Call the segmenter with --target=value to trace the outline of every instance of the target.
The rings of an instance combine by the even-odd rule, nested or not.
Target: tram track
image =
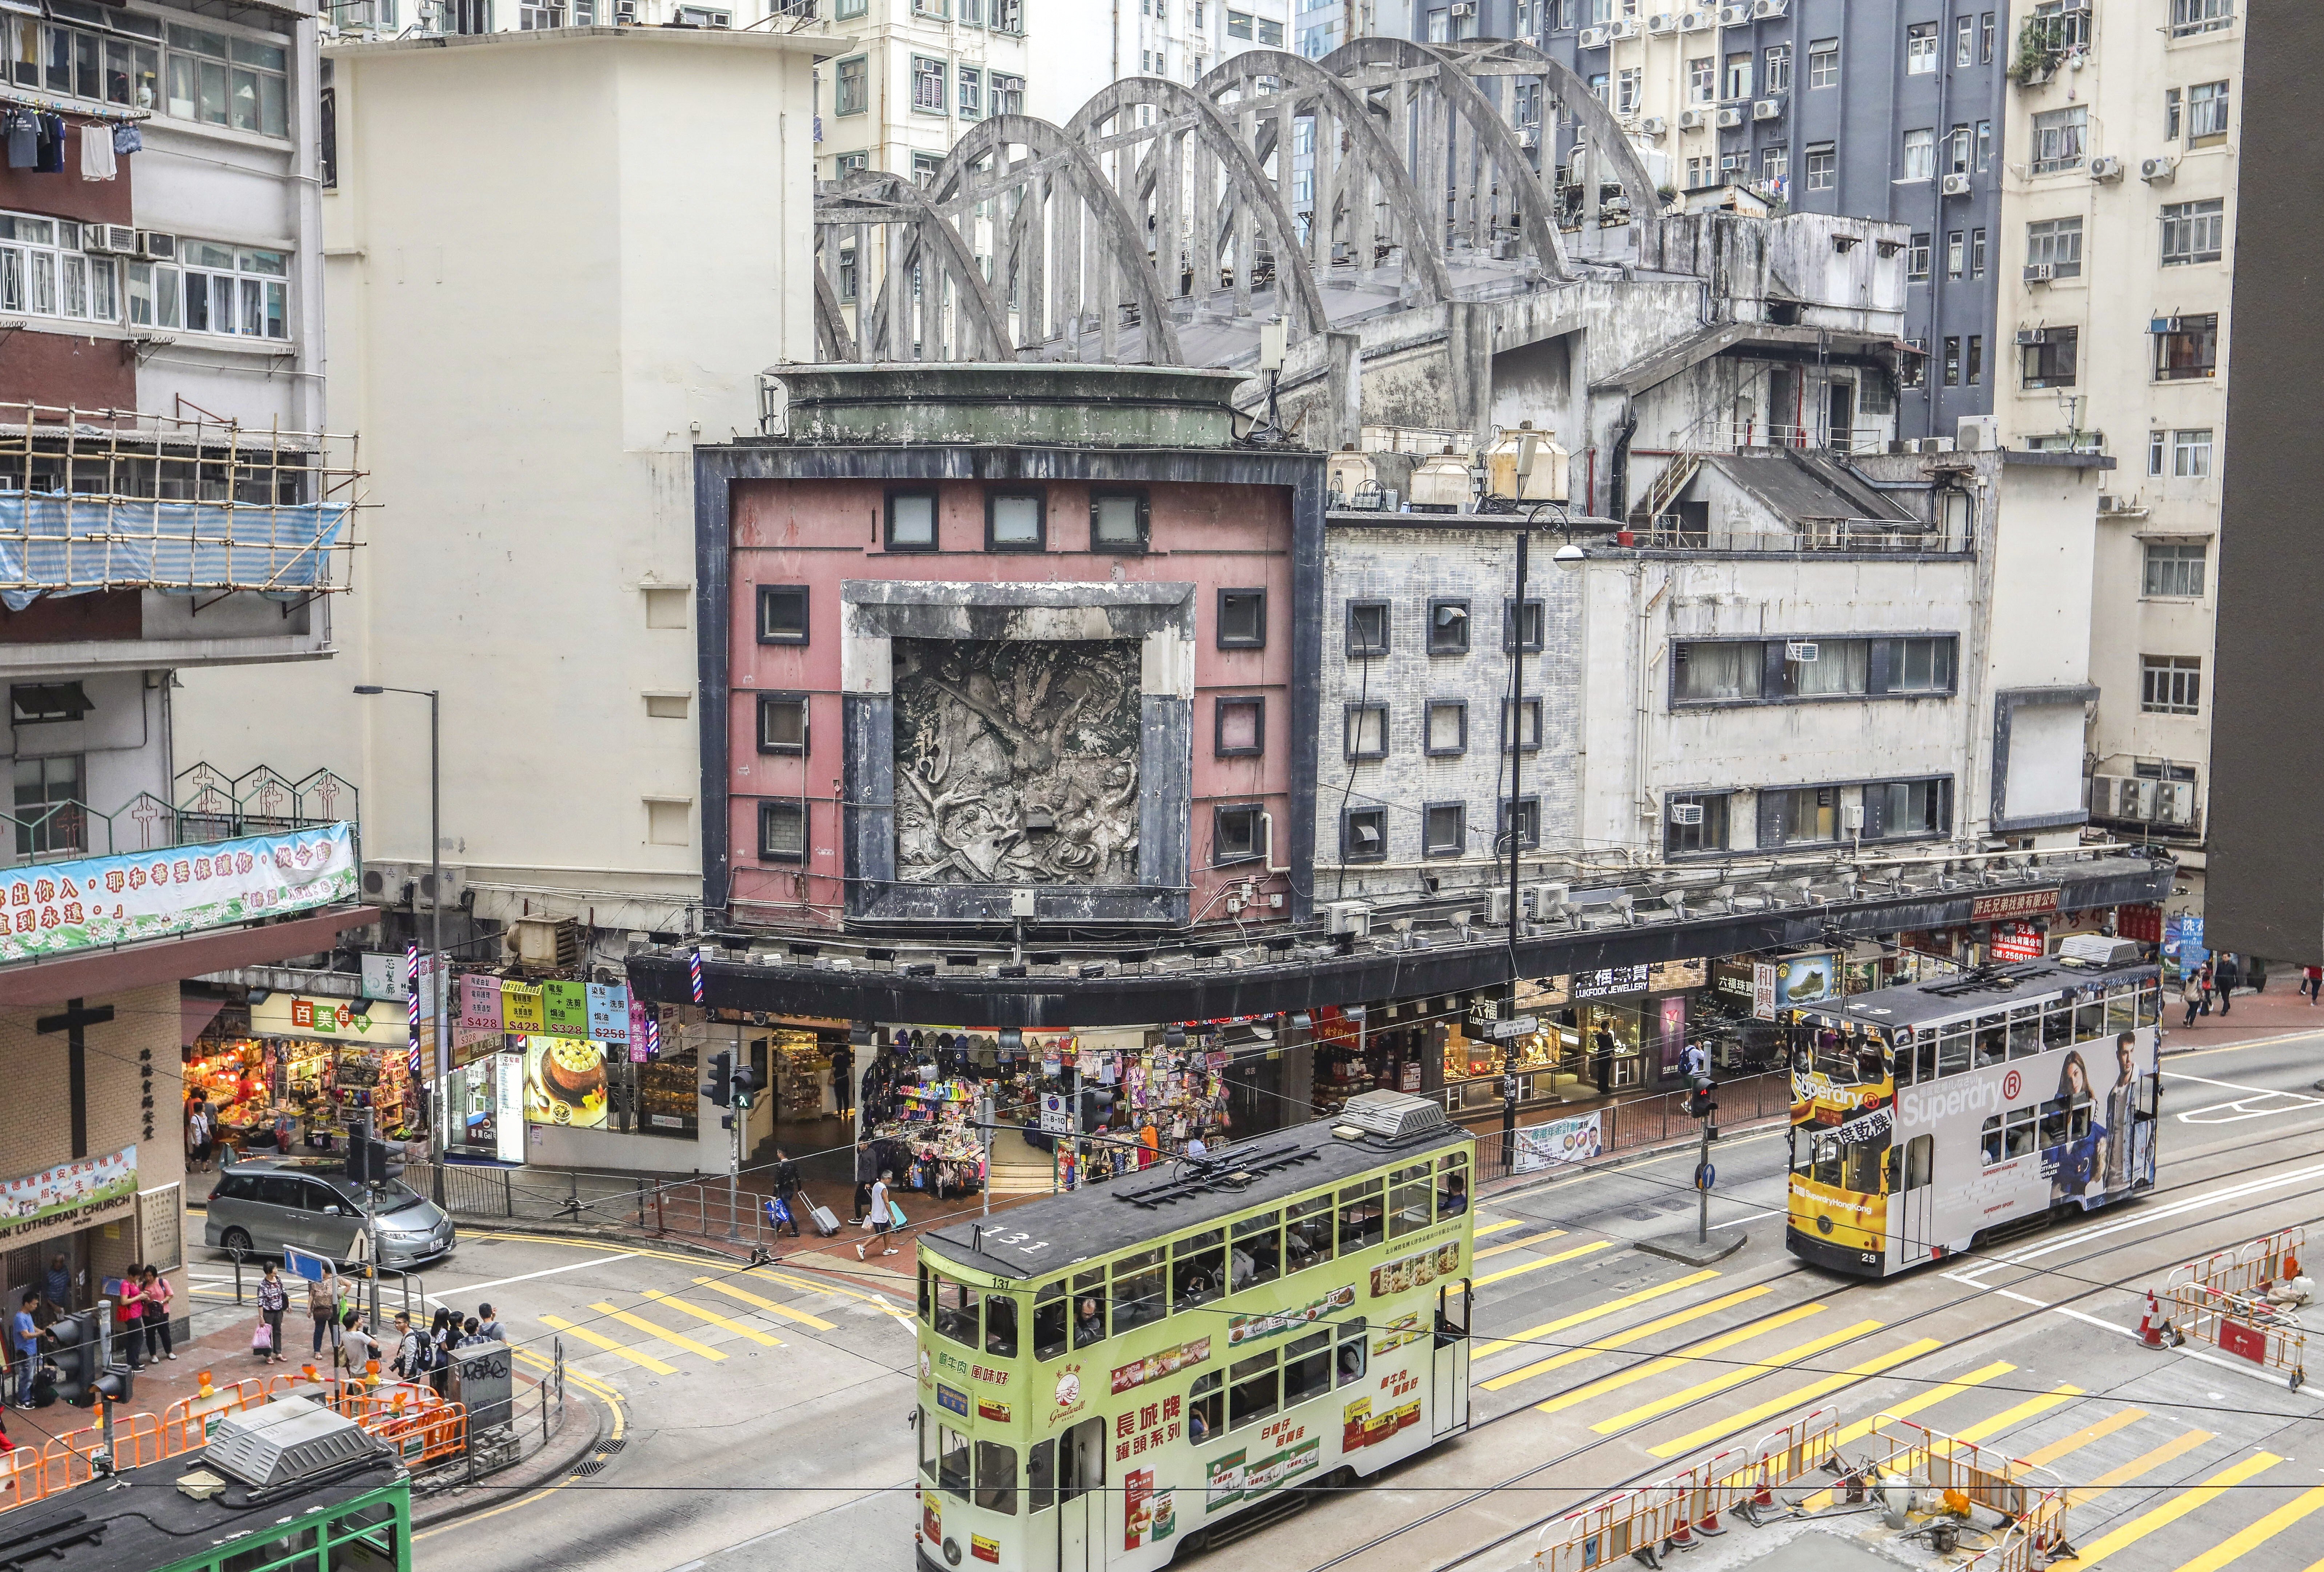
[[[1526,1467],[1494,1484],[1471,1492],[1307,1568],[1307,1572],[1330,1572],[1418,1530],[1465,1511],[1497,1493],[1628,1438],[1668,1416],[1656,1415]],[[2052,1265],[2024,1264],[2027,1276],[2065,1276],[2067,1269],[2260,1210],[2324,1195],[2324,1184],[2257,1199],[2233,1210],[2194,1216],[2153,1232],[2138,1232]],[[1434,1566],[1434,1572],[1449,1572],[1543,1527],[1582,1503],[1670,1474],[1677,1464],[1674,1459],[1655,1464],[1609,1484],[1600,1484],[1515,1529],[1493,1536]],[[1687,1350],[1715,1340],[1721,1333],[1711,1333],[1669,1349],[1645,1352],[1616,1367],[1553,1392],[1540,1394],[1470,1427],[1464,1434],[1469,1437],[1618,1373],[1663,1358],[1684,1357]],[[1980,1327],[1976,1336],[1984,1336],[2018,1327],[2058,1308],[2124,1289],[2136,1272],[2102,1281],[2072,1279],[2085,1285],[2079,1291]],[[1951,1311],[1996,1292],[1996,1285],[1969,1290],[1821,1352],[1828,1359],[1848,1347]],[[2148,1192],[2139,1199],[2144,1205],[2163,1197],[2217,1185],[2296,1158],[2280,1158]],[[1829,1301],[1888,1285],[1891,1279],[1868,1279],[1762,1312],[1778,1314],[1812,1302]],[[1913,1365],[1957,1346],[1950,1343],[1850,1383],[1843,1392],[1874,1380],[1892,1379]],[[1948,1259],[1960,1263],[1984,1259],[1987,1265],[2010,1265],[2006,1256],[1971,1251]],[[1760,1283],[1778,1282],[1812,1271],[1799,1265],[1770,1275]],[[1739,1384],[1743,1387],[1798,1367],[1772,1367]],[[2311,1133],[2290,1131],[2264,1143]]]

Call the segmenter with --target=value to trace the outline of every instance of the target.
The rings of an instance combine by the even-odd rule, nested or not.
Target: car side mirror
[[[341,1208],[336,1205],[327,1205],[324,1209],[325,1215],[337,1216],[341,1215]]]

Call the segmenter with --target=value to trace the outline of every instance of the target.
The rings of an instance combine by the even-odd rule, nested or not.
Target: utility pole
[[[1530,532],[1521,529],[1517,536],[1515,592],[1508,632],[1510,649],[1510,707],[1502,730],[1510,765],[1510,783],[1506,831],[1508,842],[1508,978],[1506,1011],[1499,1025],[1503,1037],[1502,1161],[1505,1173],[1514,1170],[1517,1139],[1517,1081],[1516,1022],[1518,1017],[1519,969],[1517,948],[1522,917],[1520,888],[1521,800],[1524,629]]]

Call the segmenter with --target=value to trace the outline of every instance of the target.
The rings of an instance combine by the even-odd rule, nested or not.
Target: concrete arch
[[[1329,100],[1342,125],[1366,151],[1355,162],[1368,175],[1380,181],[1383,193],[1402,224],[1406,258],[1419,264],[1420,303],[1436,303],[1452,292],[1441,236],[1441,218],[1431,221],[1400,150],[1390,143],[1372,117],[1369,105],[1342,80],[1303,57],[1277,51],[1251,50],[1231,57],[1196,82],[1194,89],[1215,103],[1228,90],[1244,90],[1259,78],[1280,79],[1296,97],[1312,96]]]
[[[1095,135],[1099,125],[1142,105],[1167,114],[1191,116],[1195,137],[1258,202],[1259,215],[1274,242],[1278,287],[1282,287],[1286,256],[1298,259],[1289,275],[1297,310],[1290,314],[1308,334],[1325,331],[1329,320],[1312,264],[1301,248],[1296,224],[1251,149],[1242,142],[1212,99],[1187,87],[1158,78],[1139,77],[1111,83],[1085,104],[1064,127],[1067,136],[1084,139]],[[1159,171],[1150,155],[1142,163],[1134,190],[1140,204],[1149,199],[1158,181]],[[1238,257],[1238,273],[1247,277],[1252,264],[1248,257]],[[1215,214],[1204,216],[1215,232]]]
[[[1666,209],[1653,180],[1614,116],[1574,70],[1526,42],[1497,41],[1491,57],[1523,66],[1526,73],[1541,76],[1551,88],[1551,96],[1579,121],[1581,134],[1593,150],[1603,154],[1624,191],[1634,219],[1642,220],[1661,216]]]
[[[886,262],[891,278],[923,254],[933,256],[943,273],[954,279],[965,328],[983,339],[985,355],[996,359],[1013,358],[1006,313],[1001,310],[975,260],[956,229],[937,214],[916,183],[890,171],[865,171],[851,178],[837,194],[839,200],[882,202],[904,210],[908,217],[876,219],[909,238],[903,244],[890,243]],[[890,299],[904,300],[904,291],[883,285],[867,319],[862,303],[865,258],[859,257],[858,353],[864,359],[911,360],[908,341],[899,338],[889,318]],[[972,356],[977,352],[973,343],[962,346]],[[880,347],[884,341],[889,352],[881,356]],[[930,283],[923,281],[924,299]]]

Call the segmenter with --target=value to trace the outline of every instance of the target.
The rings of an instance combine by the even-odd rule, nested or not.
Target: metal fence
[[[1575,1110],[1564,1118],[1599,1118],[1598,1153],[1600,1157],[1697,1136],[1702,1122],[1685,1112],[1686,1093],[1681,1089]],[[1778,1070],[1720,1081],[1714,1094],[1719,1128],[1726,1131],[1788,1115],[1792,1100],[1788,1071]],[[1510,1157],[1495,1130],[1480,1132],[1479,1145],[1479,1179],[1483,1181],[1509,1177]]]
[[[724,1176],[671,1180],[634,1174],[604,1174],[575,1170],[493,1168],[446,1163],[441,1171],[445,1207],[456,1218],[478,1222],[553,1223],[633,1228],[659,1235],[677,1234],[763,1246],[771,1244],[776,1230],[766,1190],[752,1188],[753,1174],[745,1174],[731,1188]],[[402,1182],[421,1194],[433,1195],[436,1170],[426,1163],[407,1164]]]

